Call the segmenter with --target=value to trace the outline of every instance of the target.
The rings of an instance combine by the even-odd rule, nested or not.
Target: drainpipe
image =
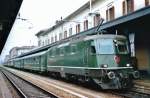
[[[131,57],[135,57],[135,33],[130,33],[129,36],[130,45],[131,51]]]

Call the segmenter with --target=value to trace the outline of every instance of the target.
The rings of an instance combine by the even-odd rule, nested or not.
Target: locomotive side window
[[[96,54],[95,46],[91,46],[91,52],[92,54]]]
[[[125,41],[117,40],[116,46],[118,51],[118,53],[125,54],[127,54],[128,53],[127,44]]]
[[[64,47],[61,47],[60,50],[60,56],[64,56]]]
[[[95,46],[93,40],[91,43],[90,50],[91,54],[96,54],[96,51]]]
[[[75,45],[71,45],[71,53],[75,53],[77,49],[77,46]]]

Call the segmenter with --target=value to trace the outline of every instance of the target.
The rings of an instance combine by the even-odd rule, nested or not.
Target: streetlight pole
[[[90,14],[92,11],[92,0],[90,0]]]
[[[30,29],[34,28],[33,27],[32,21],[31,23],[29,20],[30,19],[22,18],[20,17],[20,13],[19,13],[17,18],[15,18],[20,20],[25,21],[31,25],[32,26],[27,27]]]

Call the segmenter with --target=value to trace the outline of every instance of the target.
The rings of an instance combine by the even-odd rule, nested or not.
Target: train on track
[[[103,89],[123,89],[128,88],[132,86],[132,80],[139,77],[139,72],[135,70],[132,66],[130,59],[130,55],[128,39],[124,36],[123,35],[103,34],[97,34],[95,35],[85,36],[80,38],[61,43],[53,46],[46,50],[23,56],[12,59],[5,65],[12,67],[20,69],[36,71],[41,72],[45,72],[68,79],[72,79],[82,81],[93,81]]]

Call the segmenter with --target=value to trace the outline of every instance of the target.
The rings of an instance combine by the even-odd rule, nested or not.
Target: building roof
[[[0,55],[1,53],[1,52],[4,46],[10,31],[14,22],[16,17],[21,5],[23,0],[0,0]]]

